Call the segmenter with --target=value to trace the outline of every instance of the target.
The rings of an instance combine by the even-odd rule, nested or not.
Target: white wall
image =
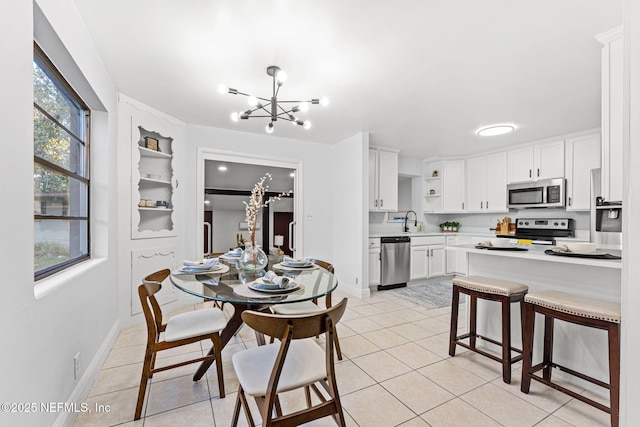
[[[0,15],[0,51],[3,61],[0,83],[0,114],[2,118],[4,155],[0,157],[0,172],[6,185],[0,186],[0,199],[3,203],[0,231],[2,242],[0,246],[2,286],[3,292],[0,301],[0,340],[4,349],[0,352],[0,402],[65,402],[72,397],[81,403],[92,382],[87,375],[92,362],[102,355],[101,345],[108,346],[117,328],[117,241],[115,165],[116,105],[116,91],[93,46],[71,0],[36,0],[60,40],[54,40],[42,25],[49,25],[42,19],[37,21],[47,52],[60,68],[77,70],[71,82],[93,109],[103,109],[93,114],[93,144],[91,213],[94,220],[92,231],[92,248],[95,259],[44,280],[38,286],[38,298],[34,294],[33,265],[33,96],[32,79],[34,3],[27,1],[4,3]],[[61,414],[39,412],[23,414],[0,414],[0,425],[40,426],[52,425]],[[80,381],[75,381],[73,375],[73,356],[80,351]],[[96,93],[88,93],[87,81]]]
[[[195,166],[197,162],[197,151],[200,146],[229,154],[244,155],[254,158],[301,162],[303,170],[298,172],[297,178],[302,180],[304,191],[302,195],[302,224],[296,224],[297,230],[303,230],[304,238],[299,256],[312,256],[323,259],[333,259],[333,249],[331,240],[326,237],[332,234],[332,210],[333,198],[331,192],[332,175],[335,169],[333,165],[334,161],[331,146],[290,139],[208,127],[196,125],[188,125],[187,130],[188,147],[187,151],[186,188],[196,188],[197,174]],[[197,212],[199,205],[199,197],[193,190],[186,193],[186,256],[191,257],[196,256],[196,239],[200,238],[200,229],[197,219]]]
[[[369,297],[367,261],[368,248],[368,161],[369,145],[368,134],[360,133],[333,146],[332,185],[331,196],[334,200],[333,213],[333,263],[335,267],[341,289],[362,298]]]

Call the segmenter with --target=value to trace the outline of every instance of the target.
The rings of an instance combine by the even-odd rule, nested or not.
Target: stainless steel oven
[[[566,182],[565,178],[554,178],[556,179],[540,180],[535,182],[510,184],[507,186],[508,194],[508,207],[517,209],[528,208],[534,208],[565,207],[566,203]]]

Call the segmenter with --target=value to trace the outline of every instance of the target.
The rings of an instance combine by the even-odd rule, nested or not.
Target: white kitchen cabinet
[[[465,160],[443,160],[443,212],[448,213],[465,212]]]
[[[466,212],[504,212],[508,211],[507,204],[507,152],[502,152],[471,158],[466,160],[466,182],[465,186],[466,198]]]
[[[591,204],[591,190],[590,186],[591,174],[591,170],[600,167],[601,153],[600,133],[596,133],[566,140],[566,156],[567,200],[566,211],[586,211],[590,210]]]
[[[564,159],[564,140],[538,144],[508,151],[508,183],[523,182],[529,182],[541,179],[549,179],[553,178],[564,177],[565,168]]]
[[[443,189],[442,182],[442,161],[432,161],[430,162],[426,162],[423,167],[423,199],[424,197],[423,209],[425,213],[437,213],[442,212],[442,193]]]
[[[369,241],[368,262],[369,280],[369,285],[379,285],[381,278],[381,271],[380,248],[380,238],[370,238]]]
[[[603,45],[602,54],[602,105],[601,109],[602,119],[602,145],[601,196],[610,201],[622,201],[623,189],[623,61],[624,54],[623,49],[623,27],[619,26],[597,36],[597,40]]]
[[[398,153],[396,152],[377,149],[370,149],[369,154],[369,211],[397,211],[398,205]]]
[[[456,274],[467,275],[468,273],[467,253],[455,251],[446,251],[446,274]],[[468,245],[472,245],[472,238],[469,236],[447,236],[446,243],[447,247],[451,246]]]
[[[411,246],[410,280],[441,276],[445,275],[445,265],[446,261],[445,254],[445,241],[444,236],[419,236],[417,237],[412,237]]]

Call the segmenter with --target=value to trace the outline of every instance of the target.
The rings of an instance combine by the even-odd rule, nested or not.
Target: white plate
[[[262,289],[271,289],[276,290],[280,289],[280,286],[276,284],[268,282],[265,282],[263,278],[258,278],[254,283],[255,287],[259,287]],[[290,280],[289,283],[291,282]]]
[[[287,267],[301,268],[305,267],[309,267],[313,265],[314,264],[308,261],[293,261],[295,262],[288,261],[284,260],[286,261],[282,261],[282,265],[286,266]]]
[[[216,271],[222,268],[220,265],[215,265],[211,267],[203,266],[182,266],[180,269],[181,271],[190,273],[199,272],[203,272]]]
[[[291,281],[287,284],[285,288],[265,288],[265,284],[258,279],[257,281],[248,284],[249,288],[256,291],[270,293],[282,293],[291,292],[299,288],[299,285]]]

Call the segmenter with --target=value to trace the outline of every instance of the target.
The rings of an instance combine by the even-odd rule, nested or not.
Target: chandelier
[[[235,122],[252,118],[269,118],[270,120],[265,129],[267,133],[273,133],[275,122],[279,120],[285,120],[290,122],[294,125],[302,126],[305,129],[310,129],[311,123],[307,120],[303,120],[296,116],[295,113],[308,111],[310,104],[319,104],[324,106],[328,105],[328,98],[324,97],[320,99],[313,99],[306,101],[289,101],[279,100],[278,96],[280,88],[287,79],[287,73],[276,66],[269,66],[266,70],[267,74],[272,77],[272,94],[271,98],[263,98],[247,94],[221,84],[218,87],[218,91],[222,94],[227,94],[242,95],[248,97],[248,103],[251,108],[245,111],[235,112],[231,113],[231,120]]]

